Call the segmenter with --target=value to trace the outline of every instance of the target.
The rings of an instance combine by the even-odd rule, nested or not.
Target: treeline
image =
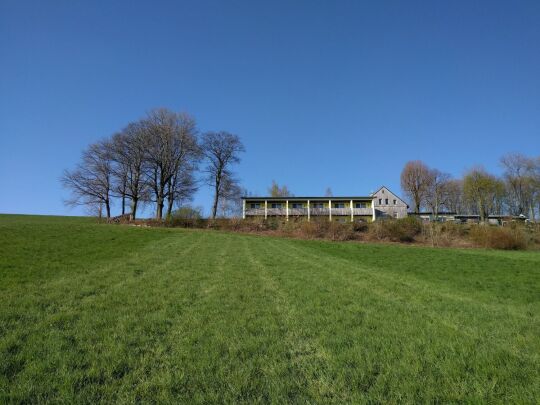
[[[171,215],[174,209],[191,200],[194,194],[203,183],[212,188],[214,196],[211,216],[215,219],[220,209],[224,211],[238,209],[241,189],[232,169],[240,160],[244,147],[239,137],[224,131],[199,133],[194,117],[185,113],[176,113],[167,109],[155,109],[144,118],[128,124],[122,131],[88,146],[83,152],[81,161],[74,170],[64,170],[61,181],[72,194],[65,204],[72,205],[83,205],[110,219],[112,205],[117,202],[121,205],[121,213],[135,219],[142,205],[152,205],[156,220]]]
[[[489,215],[525,215],[534,221],[540,214],[540,157],[535,158],[516,153],[512,153],[504,156],[499,160],[503,170],[502,176],[497,176],[488,172],[482,167],[476,167],[467,171],[462,178],[452,178],[450,174],[429,167],[421,161],[411,161],[406,164],[401,174],[401,188],[411,204],[411,209],[417,213],[423,210],[430,211],[436,218],[443,210],[457,213],[479,215],[481,221],[485,221]]]

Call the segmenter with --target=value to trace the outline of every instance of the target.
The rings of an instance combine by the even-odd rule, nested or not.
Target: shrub
[[[479,246],[487,248],[510,250],[517,250],[526,249],[528,244],[527,238],[523,230],[519,227],[494,227],[486,225],[477,225],[472,228],[469,235],[471,240]]]
[[[329,225],[327,231],[326,235],[330,240],[337,241],[342,241],[351,240],[355,239],[355,235],[353,229],[352,224],[345,224],[334,222],[328,222]]]
[[[387,240],[403,242],[413,242],[415,237],[421,233],[422,229],[422,223],[417,219],[413,217],[408,217],[396,220],[392,219],[379,220],[370,225],[370,237],[380,240]]]

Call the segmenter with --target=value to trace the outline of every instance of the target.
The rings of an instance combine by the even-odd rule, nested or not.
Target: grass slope
[[[163,402],[399,402],[465,401],[470,402],[540,402],[540,254],[532,252],[506,252],[442,249],[293,240],[214,232],[96,225],[90,219],[53,217],[0,216],[0,403],[21,401],[108,402],[158,401]]]

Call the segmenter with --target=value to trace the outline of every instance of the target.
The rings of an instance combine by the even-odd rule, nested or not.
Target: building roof
[[[392,194],[404,204],[409,208],[409,205],[397,194],[392,191],[387,187],[383,185],[378,189],[370,195],[374,195],[373,196],[377,193],[384,188],[385,189],[389,191]]]
[[[376,197],[370,196],[334,196],[330,197],[312,196],[290,196],[280,197],[258,196],[242,196],[241,198],[244,200],[259,200],[278,201],[291,200],[289,201],[300,200],[321,200],[325,201],[332,200],[365,200],[370,201]]]
[[[409,212],[408,215],[434,215],[433,212],[421,212],[417,213],[413,212]],[[458,213],[454,212],[440,212],[436,215],[442,216],[440,215],[455,215]]]

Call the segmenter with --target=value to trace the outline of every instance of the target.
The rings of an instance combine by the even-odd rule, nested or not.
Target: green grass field
[[[201,403],[242,402],[358,403],[373,402],[484,402],[538,403],[540,399],[540,253],[442,249],[387,245],[369,245],[285,239],[196,230],[144,228],[95,224],[91,219],[1,215],[0,220],[0,402],[178,402]]]

